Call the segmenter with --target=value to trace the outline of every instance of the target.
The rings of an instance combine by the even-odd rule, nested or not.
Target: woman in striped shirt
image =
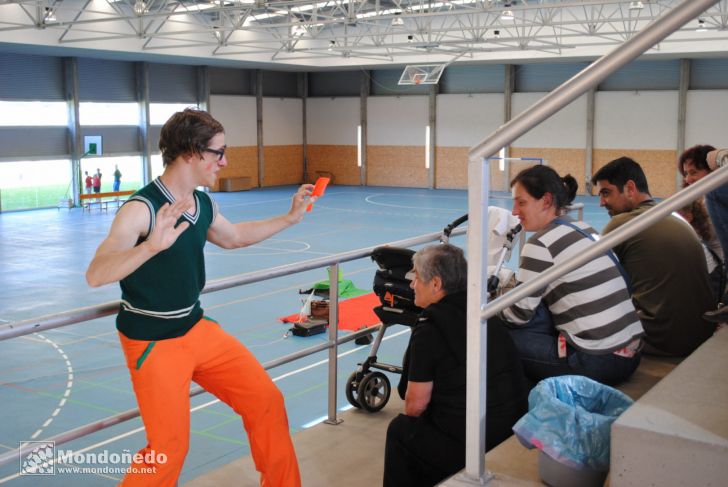
[[[504,310],[494,319],[508,326],[521,356],[526,375],[534,381],[553,376],[572,374],[583,375],[607,384],[616,384],[628,378],[639,364],[641,337],[644,332],[628,292],[628,287],[615,256],[605,254],[551,282],[545,287]],[[565,216],[567,206],[574,198],[578,185],[574,178],[569,175],[562,179],[551,167],[539,165],[521,171],[511,182],[513,197],[513,214],[518,217],[524,230],[534,232],[522,249],[517,279],[519,284],[533,279],[549,268],[583,253],[592,243],[597,232],[584,222],[573,222]]]

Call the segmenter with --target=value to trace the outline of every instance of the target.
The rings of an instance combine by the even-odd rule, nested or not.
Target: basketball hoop
[[[398,83],[400,85],[422,85],[437,84],[446,64],[437,64],[435,65],[412,65],[406,66],[402,74]]]

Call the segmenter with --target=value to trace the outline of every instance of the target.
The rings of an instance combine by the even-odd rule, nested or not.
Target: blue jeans
[[[728,256],[728,183],[710,192],[705,196],[706,204],[714,228],[723,249],[724,255]]]
[[[120,185],[120,180],[118,181],[115,180],[113,183],[113,191],[115,192],[119,191]]]
[[[588,377],[604,384],[615,385],[629,378],[640,363],[640,353],[631,358],[627,358],[610,353],[600,354],[589,354],[576,349],[567,343],[567,350],[566,357],[558,357],[558,333],[552,322],[546,306],[542,302],[532,320],[526,325],[518,326],[505,323],[520,355],[525,374],[530,380],[537,382],[545,378],[563,375],[580,375]]]

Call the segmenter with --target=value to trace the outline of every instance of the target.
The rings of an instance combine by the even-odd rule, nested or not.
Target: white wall
[[[243,96],[217,95],[210,95],[210,112],[212,116],[222,123],[225,128],[226,142],[227,146],[257,146],[256,101],[255,97]]]
[[[281,98],[263,98],[263,142],[265,146],[286,145],[303,144],[302,99]]]
[[[584,148],[586,144],[586,95],[583,95],[549,118],[545,120],[512,143],[513,147],[534,148]],[[513,117],[525,111],[532,105],[544,97],[548,93],[514,93],[512,100],[512,113]]]
[[[307,144],[334,145],[357,145],[357,128],[360,123],[360,98],[307,98]]]
[[[371,145],[419,146],[425,145],[425,128],[428,122],[428,96],[403,96],[401,97],[369,97],[367,101],[368,120],[367,143]]]
[[[444,147],[470,147],[474,146],[503,124],[504,98],[502,94],[476,94],[472,95],[437,95],[437,121],[436,145]]]
[[[674,91],[631,91],[629,92],[597,92],[595,103],[595,125],[594,146],[599,149],[653,149],[672,150],[676,149],[678,93]]]
[[[704,91],[689,91],[687,99],[686,130],[686,148],[699,144],[708,144],[717,147],[728,147],[728,90],[706,90]]]

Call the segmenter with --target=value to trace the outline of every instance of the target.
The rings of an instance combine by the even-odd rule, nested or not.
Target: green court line
[[[230,424],[234,422],[240,422],[242,425],[242,419],[240,416],[236,415],[234,416],[236,417],[232,417],[225,421],[216,424],[204,429],[199,431],[206,433],[207,433],[215,429],[225,425]]]
[[[84,406],[88,408],[110,413],[116,414],[124,412],[120,410],[116,410],[108,408],[76,399],[72,398],[72,393],[67,399],[66,404],[72,403],[78,405]],[[54,399],[59,400],[64,397],[62,394],[54,394],[46,392],[40,391],[34,391],[37,395],[54,398]]]
[[[240,440],[213,434],[209,433],[204,430],[191,430],[191,433],[206,438],[218,440],[223,442],[237,445],[246,447],[250,447],[249,442]]]

